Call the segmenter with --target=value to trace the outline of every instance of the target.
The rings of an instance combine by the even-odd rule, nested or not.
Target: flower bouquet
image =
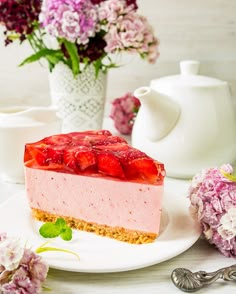
[[[41,60],[47,61],[50,72],[49,79],[52,103],[59,108],[58,114],[62,121],[62,132],[79,131],[90,129],[98,129],[102,127],[106,90],[107,72],[109,68],[118,66],[116,60],[120,53],[125,52],[137,55],[151,63],[155,62],[159,54],[158,49],[158,40],[146,18],[138,13],[138,8],[136,0],[31,0],[0,0],[0,22],[5,28],[5,44],[8,45],[14,41],[27,42],[31,45],[34,53],[23,61],[21,65]]]
[[[74,75],[81,73],[88,64],[93,64],[97,74],[100,70],[105,71],[109,68],[117,65],[112,60],[112,56],[117,53],[124,52],[135,53],[146,59],[151,63],[155,62],[158,56],[158,41],[154,34],[152,29],[146,18],[137,13],[138,6],[135,0],[30,0],[1,0],[0,5],[0,22],[5,28],[5,44],[7,45],[18,39],[21,42],[28,41],[35,53],[23,61],[22,65],[28,63],[37,61],[43,58],[47,60],[50,71],[54,68],[57,63],[62,62],[70,68]]]
[[[201,225],[203,235],[210,243],[215,245],[223,255],[230,257],[236,257],[236,177],[232,175],[233,169],[231,165],[227,164],[219,168],[210,168],[204,170],[193,178],[189,191],[189,195],[191,203],[190,209],[193,214]]]

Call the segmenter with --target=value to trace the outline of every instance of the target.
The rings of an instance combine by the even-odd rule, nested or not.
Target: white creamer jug
[[[0,108],[0,178],[5,181],[13,183],[24,183],[24,165],[23,160],[25,144],[28,143],[37,141],[47,136],[58,133],[61,133],[61,121],[57,116],[57,109],[48,107],[12,107],[8,108]]]

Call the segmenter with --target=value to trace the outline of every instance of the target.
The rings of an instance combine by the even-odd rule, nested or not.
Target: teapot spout
[[[142,87],[135,90],[134,95],[136,97],[141,101],[141,107],[138,114],[142,120],[142,121],[145,126],[145,136],[150,140],[155,142],[163,138],[173,129],[177,122],[179,118],[180,114],[180,108],[178,104],[169,97],[163,94],[156,91],[149,87]]]

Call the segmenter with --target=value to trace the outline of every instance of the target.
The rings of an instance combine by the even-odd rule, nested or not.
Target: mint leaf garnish
[[[55,223],[47,222],[42,225],[39,230],[40,235],[44,237],[45,238],[54,238],[60,236],[63,240],[68,241],[70,241],[72,238],[72,230],[71,228],[67,226],[66,221],[62,218],[58,218]]]
[[[62,218],[58,218],[55,223],[55,224],[57,227],[62,229],[67,227],[66,221]]]
[[[68,241],[70,241],[72,238],[72,232],[71,228],[68,227],[64,229],[63,230],[60,234],[60,236],[63,240]]]
[[[45,238],[54,238],[60,235],[61,229],[58,227],[53,223],[48,222],[44,224],[40,227],[39,231],[40,235],[41,235]]]

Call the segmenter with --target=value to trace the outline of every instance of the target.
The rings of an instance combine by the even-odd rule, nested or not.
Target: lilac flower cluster
[[[104,50],[108,53],[114,53],[124,51],[131,53],[137,53],[144,58],[148,57],[147,58],[150,63],[154,63],[158,57],[159,53],[157,49],[158,44],[159,44],[158,40],[155,36],[153,31],[146,18],[136,13],[133,5],[127,6],[125,1],[108,0],[110,1],[104,1],[99,9],[99,18],[102,23],[105,23],[104,28],[107,33],[104,38],[107,44]]]
[[[82,71],[80,67],[80,63],[88,64],[93,63],[98,73],[101,70],[106,71],[108,68],[116,66],[112,59],[113,55],[123,52],[134,53],[145,59],[150,63],[154,63],[159,55],[158,48],[159,42],[155,36],[152,28],[145,17],[137,13],[138,8],[136,0],[37,0],[31,1],[21,0],[0,0],[0,23],[5,26],[7,38],[6,43],[12,42],[18,36],[21,41],[28,40],[35,53],[26,59],[22,64],[33,62],[42,58],[46,58],[51,71],[57,63],[62,62],[71,68],[74,75],[78,74]],[[47,42],[52,38],[54,42]],[[50,43],[55,45],[50,47]]]
[[[114,124],[117,130],[122,134],[127,135],[131,134],[135,118],[140,107],[140,101],[130,93],[127,93],[123,96],[115,99],[112,103],[112,107],[110,117],[114,120]]]
[[[19,239],[7,237],[6,233],[1,233],[0,236],[0,293],[9,294],[36,294],[41,293],[42,288],[42,284],[45,280],[47,276],[48,269],[48,265],[43,261],[41,257],[29,249],[25,248],[21,243]]]
[[[227,164],[219,168],[211,168],[204,170],[193,178],[192,183],[189,189],[189,196],[191,203],[190,210],[200,223],[201,224],[202,232],[205,237],[210,243],[215,245],[223,255],[230,257],[236,257],[236,180],[234,176],[232,176],[233,170],[231,165]]]
[[[86,44],[89,42],[89,38],[95,36],[98,19],[97,11],[94,6],[90,1],[86,0],[44,0],[42,6],[42,10],[40,15],[40,19],[43,26],[49,34],[55,37],[64,38],[73,43],[75,42],[78,44]]]
[[[153,31],[146,18],[136,13],[137,6],[135,1],[119,0],[94,1],[86,0],[44,0],[42,7],[42,11],[40,18],[42,25],[49,34],[57,38],[64,38],[71,42],[75,42],[79,45],[88,45],[84,48],[78,47],[82,52],[91,43],[95,35],[100,33],[104,34],[104,41],[106,45],[103,52],[107,54],[123,51],[134,52],[139,54],[143,57],[147,57],[150,63],[154,63],[158,56],[157,46],[159,42],[154,35]]]

